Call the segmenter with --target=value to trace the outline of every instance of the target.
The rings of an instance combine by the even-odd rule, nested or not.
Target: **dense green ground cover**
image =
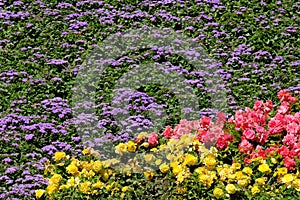
[[[182,33],[202,45],[209,56],[217,61],[213,68],[217,70],[224,82],[229,108],[228,114],[232,114],[235,109],[253,105],[256,99],[278,101],[276,94],[280,89],[299,90],[300,46],[299,31],[300,3],[296,1],[201,1],[143,1],[66,1],[62,3],[55,1],[0,1],[0,135],[1,160],[0,167],[0,199],[28,199],[32,197],[35,189],[46,183],[41,176],[44,168],[43,164],[46,159],[51,157],[55,151],[63,151],[78,155],[82,148],[80,131],[76,130],[72,119],[71,104],[74,84],[78,73],[89,53],[110,35],[128,30],[146,26],[161,29],[166,27]],[[179,55],[170,55],[157,49],[149,50],[145,49],[121,55],[118,63],[110,66],[105,76],[97,86],[97,113],[101,125],[108,133],[112,133],[113,141],[127,140],[135,127],[152,125],[146,120],[149,109],[157,112],[161,109],[154,102],[165,106],[168,117],[165,125],[173,125],[178,123],[182,114],[175,96],[171,89],[148,85],[138,91],[129,94],[130,116],[125,122],[130,121],[132,126],[121,126],[122,122],[116,122],[111,111],[112,91],[118,78],[135,66],[150,62],[160,63],[179,73],[183,73],[185,68],[190,74],[185,76],[197,96],[195,100],[201,108],[200,116],[212,114],[205,108],[210,108],[210,96],[205,83],[205,75],[192,75],[193,67]],[[119,100],[124,100],[124,96],[120,95]],[[163,96],[167,94],[172,97]]]

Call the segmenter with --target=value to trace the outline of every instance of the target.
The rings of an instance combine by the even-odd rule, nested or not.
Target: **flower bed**
[[[300,197],[299,148],[300,118],[300,112],[295,112],[295,107],[299,106],[299,101],[285,90],[281,90],[277,95],[281,102],[279,108],[275,110],[271,101],[256,101],[254,107],[237,111],[235,115],[227,120],[221,112],[214,123],[209,117],[204,117],[200,120],[192,121],[183,120],[173,129],[168,125],[162,134],[158,135],[154,132],[149,134],[142,132],[135,140],[121,143],[115,146],[116,158],[104,160],[99,159],[99,152],[89,148],[83,150],[83,156],[75,158],[63,152],[56,152],[52,160],[46,163],[44,176],[48,182],[48,187],[36,190],[36,198],[41,199],[79,198],[94,199],[147,199],[208,199],[280,199],[292,197],[296,199]],[[135,155],[128,158],[131,153]]]

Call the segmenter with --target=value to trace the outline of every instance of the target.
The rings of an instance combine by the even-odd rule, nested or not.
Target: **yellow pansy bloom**
[[[269,173],[273,171],[270,169],[268,164],[261,164],[260,166],[259,164],[258,170],[263,173]]]
[[[286,176],[285,174],[281,180],[283,183],[291,183],[294,179],[294,175],[292,174],[286,174]]]
[[[251,189],[252,194],[254,195],[260,192],[260,190],[257,185],[252,186],[250,187]]]
[[[87,181],[85,182],[80,184],[79,189],[82,193],[87,194],[91,191],[90,190],[91,182]]]
[[[199,159],[195,156],[191,154],[187,154],[189,153],[185,154],[184,164],[188,165],[189,166],[193,166],[197,164],[198,160]]]
[[[45,192],[45,190],[41,189],[37,190],[36,189],[35,194],[37,199],[39,199]]]
[[[231,184],[228,184],[225,189],[226,189],[227,193],[232,194],[234,194],[236,192],[236,188],[235,185]]]
[[[241,171],[249,175],[252,175],[253,171],[250,167],[246,167]]]
[[[62,176],[58,174],[54,174],[49,180],[49,184],[51,184],[58,185],[62,179]]]
[[[136,146],[135,142],[131,141],[130,140],[127,144],[127,150],[130,152],[135,152],[137,147]]]
[[[147,163],[149,163],[153,161],[154,161],[155,157],[153,154],[147,154],[143,156],[145,157],[144,158]]]
[[[213,192],[213,195],[217,198],[221,198],[222,197],[224,193],[222,189],[218,188],[215,188]]]
[[[66,158],[66,153],[64,152],[56,152],[54,156],[53,157],[54,161],[57,162],[58,162],[63,159]]]
[[[159,168],[162,173],[166,173],[169,169],[169,165],[165,163],[161,164]]]
[[[57,190],[58,189],[56,185],[50,184],[49,184],[46,189],[47,193],[50,195],[54,194]]]
[[[69,165],[69,167],[68,165],[66,169],[69,174],[78,174],[79,173],[78,168],[78,167],[72,164]]]
[[[85,149],[81,152],[85,155],[87,155],[91,153],[91,148],[89,147]]]
[[[98,160],[94,162],[93,163],[92,169],[96,172],[100,172],[103,166],[101,161]]]

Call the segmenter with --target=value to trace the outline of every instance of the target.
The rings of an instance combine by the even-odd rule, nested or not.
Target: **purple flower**
[[[25,140],[27,140],[28,141],[33,139],[34,135],[35,134],[26,134],[25,136]]]

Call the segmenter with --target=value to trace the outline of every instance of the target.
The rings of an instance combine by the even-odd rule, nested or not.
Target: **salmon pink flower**
[[[158,144],[158,135],[154,132],[152,132],[152,133],[148,135],[148,142],[150,146],[156,146],[154,145]]]

